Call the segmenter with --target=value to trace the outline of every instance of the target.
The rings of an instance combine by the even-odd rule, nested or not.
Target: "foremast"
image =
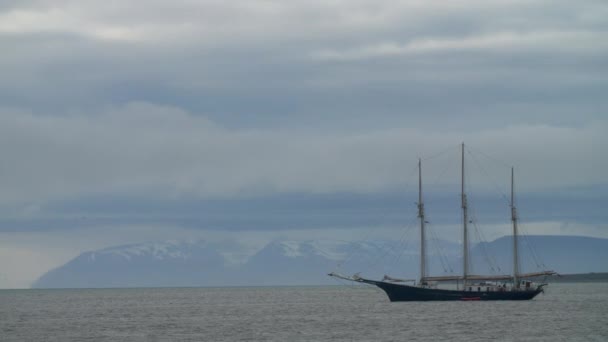
[[[420,279],[419,284],[422,286],[426,281],[426,250],[425,227],[425,221],[424,206],[422,196],[422,178],[421,163],[421,159],[419,159],[418,167],[419,171],[419,196],[417,205],[418,207],[418,216],[420,220],[420,235],[421,239],[420,252]]]
[[[467,285],[467,279],[469,271],[468,266],[469,266],[468,243],[468,236],[467,225],[468,221],[467,204],[467,198],[465,192],[465,158],[464,160],[465,146],[462,142],[461,159],[461,205],[463,212],[463,290]]]
[[[519,288],[519,267],[518,244],[518,235],[517,216],[514,198],[514,169],[512,166],[511,171],[511,201],[510,205],[511,209],[511,217],[513,228],[513,288]]]

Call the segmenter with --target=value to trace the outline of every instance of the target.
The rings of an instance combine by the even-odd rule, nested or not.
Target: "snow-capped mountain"
[[[207,276],[222,273],[228,266],[225,258],[210,244],[205,241],[167,241],[160,242],[136,244],[114,247],[83,253],[64,265],[45,274],[34,283],[33,287],[119,287],[142,286],[197,286],[204,282],[208,285],[221,285],[220,279]]]
[[[369,275],[382,275],[390,272],[390,267],[398,268],[398,274],[409,268],[417,261],[416,252],[391,241],[352,242],[329,240],[310,240],[306,241],[286,240],[271,241],[262,248],[248,255],[243,252],[244,247],[233,241],[217,243],[199,240],[195,241],[171,241],[134,244],[107,248],[83,253],[64,265],[45,274],[34,283],[32,287],[124,287],[147,286],[201,286],[250,285],[284,285],[335,284],[335,280],[326,276],[328,272],[338,269],[349,274],[366,270]]]
[[[34,283],[33,287],[55,288],[60,287],[133,287],[156,286],[242,286],[265,285],[309,285],[336,284],[336,280],[325,275],[332,270],[349,276],[358,272],[367,277],[380,278],[386,274],[401,278],[417,278],[419,265],[418,244],[410,242],[381,240],[360,242],[326,240],[273,240],[262,248],[253,251],[235,241],[212,242],[201,240],[191,241],[170,241],[125,245],[83,253],[64,265],[45,274]],[[602,239],[560,236],[530,237],[530,243],[536,245],[536,254],[541,255],[549,267],[561,273],[594,272],[608,271],[605,259],[596,257],[606,255],[608,248],[608,239]],[[456,274],[461,271],[461,245],[445,241],[429,241],[427,263],[430,273],[435,275]],[[501,238],[492,242],[475,245],[471,251],[473,271],[486,274],[489,270],[482,261],[492,258],[498,268],[495,272],[510,273],[510,238]],[[532,259],[530,253],[521,246],[522,266],[526,270],[525,260]]]

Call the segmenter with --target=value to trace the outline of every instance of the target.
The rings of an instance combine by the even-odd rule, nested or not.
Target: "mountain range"
[[[151,287],[184,286],[253,286],[276,285],[315,285],[336,284],[336,280],[325,275],[333,270],[348,275],[358,272],[368,277],[377,278],[387,274],[396,277],[413,279],[417,277],[419,264],[418,244],[413,242],[377,240],[372,241],[296,240],[275,240],[256,250],[250,252],[242,245],[235,241],[212,242],[204,240],[172,240],[117,246],[83,253],[65,264],[44,274],[31,286],[35,288]],[[521,268],[526,272],[548,267],[560,273],[608,272],[608,239],[572,236],[527,236],[520,239]],[[483,274],[510,274],[512,267],[512,237],[503,237],[491,242],[478,243],[471,248],[472,273]],[[427,242],[429,273],[434,275],[457,274],[461,269],[461,245],[447,241],[436,240]]]

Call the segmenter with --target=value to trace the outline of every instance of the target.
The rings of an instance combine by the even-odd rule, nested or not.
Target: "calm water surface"
[[[532,301],[516,302],[416,302],[390,303],[383,292],[371,287],[189,288],[49,290],[0,290],[0,341],[423,341],[451,340],[456,341],[485,341],[489,340],[522,341],[608,341],[608,283],[586,284],[552,284],[545,294]]]

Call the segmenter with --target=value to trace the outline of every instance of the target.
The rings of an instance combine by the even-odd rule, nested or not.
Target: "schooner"
[[[345,276],[334,272],[328,273],[331,277],[362,283],[374,285],[385,291],[391,301],[426,301],[467,300],[529,300],[541,293],[547,284],[535,284],[530,278],[552,275],[556,273],[548,270],[532,273],[520,273],[519,266],[518,241],[518,221],[514,198],[514,169],[511,167],[511,194],[510,203],[513,239],[513,273],[509,275],[483,275],[469,274],[469,253],[467,225],[468,221],[468,215],[467,196],[465,192],[465,147],[463,142],[461,146],[461,205],[463,216],[462,226],[463,230],[463,270],[462,275],[454,276],[428,276],[426,270],[426,256],[425,219],[422,186],[422,159],[418,160],[418,216],[420,224],[420,277],[418,283],[413,285],[403,284],[401,280],[386,276],[381,280],[367,279],[356,274],[352,276]],[[437,284],[442,282],[457,282],[457,289],[438,289]]]

